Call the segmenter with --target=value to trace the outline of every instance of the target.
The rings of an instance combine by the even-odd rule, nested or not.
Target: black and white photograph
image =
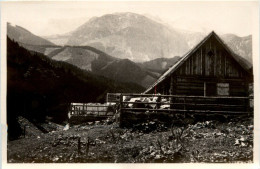
[[[1,120],[2,162],[5,166],[22,163],[31,164],[75,163],[86,164],[126,164],[130,163],[141,164],[237,164],[259,167],[259,124],[259,97],[259,1],[79,1],[11,1],[1,3]]]

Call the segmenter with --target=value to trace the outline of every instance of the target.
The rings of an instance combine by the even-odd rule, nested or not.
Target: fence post
[[[170,105],[170,109],[173,109],[173,97],[171,95],[169,98]],[[170,113],[171,114],[175,113],[171,110]]]
[[[184,119],[186,116],[186,97],[184,97]]]
[[[119,104],[120,102],[119,107],[119,127],[122,127],[123,126],[122,119],[122,113],[123,115],[122,108],[123,105],[122,104],[123,99],[122,98],[122,92],[120,95],[120,99]]]
[[[183,100],[184,106],[184,110],[186,110],[186,97],[184,97]]]
[[[248,116],[249,117],[251,113],[251,109],[250,102],[251,101],[250,97],[251,96],[247,97],[246,102],[246,109]]]

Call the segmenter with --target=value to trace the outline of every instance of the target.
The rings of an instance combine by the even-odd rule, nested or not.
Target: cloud
[[[108,13],[121,12],[132,12],[141,14],[145,13],[162,18],[165,22],[170,23],[177,22],[174,26],[185,27],[191,30],[208,29],[213,29],[225,33],[234,33],[241,36],[244,36],[252,33],[252,28],[254,20],[252,16],[253,12],[251,11],[256,10],[257,2],[238,2],[227,2],[223,1],[217,2],[183,2],[175,1],[161,2],[157,1],[147,2],[140,2],[136,1],[128,2],[119,1],[111,2],[51,2],[21,2],[3,3],[1,7],[6,9],[6,16],[9,22],[22,26],[38,35],[45,35],[65,33],[71,31],[85,22],[90,18],[96,16],[100,16]],[[183,18],[182,22],[178,21],[177,23],[178,18]]]
[[[59,34],[67,33],[73,30],[74,30],[81,25],[88,21],[90,19],[87,17],[81,17],[77,18],[63,18],[57,19],[59,18],[54,19],[50,19],[42,30],[40,34],[46,36],[48,35]],[[47,30],[49,31],[46,31]]]

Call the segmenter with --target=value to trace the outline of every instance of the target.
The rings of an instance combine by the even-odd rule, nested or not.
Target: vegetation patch
[[[69,130],[52,132],[47,134],[39,134],[37,137],[23,138],[13,141],[8,141],[8,151],[7,155],[9,163],[19,163],[23,162],[30,163],[40,162],[55,163],[59,163],[68,162],[73,163],[78,162],[83,163],[87,162],[104,163],[193,163],[224,163],[245,162],[249,163],[253,162],[253,118],[239,120],[232,120],[228,122],[210,121],[198,122],[194,124],[183,127],[177,126],[173,123],[170,128],[161,123],[157,125],[153,122],[141,124],[132,128],[120,128],[114,123],[109,125],[101,122],[93,123],[87,123],[80,125],[71,126]]]

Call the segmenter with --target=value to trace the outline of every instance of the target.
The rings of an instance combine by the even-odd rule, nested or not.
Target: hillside
[[[112,79],[119,82],[130,82],[138,84],[142,86],[147,87],[153,83],[159,76],[158,71],[151,70],[139,64],[133,62],[128,59],[119,59],[111,56],[99,50],[89,46],[63,46],[65,47],[57,46],[43,46],[20,44],[29,50],[36,51],[44,54],[56,61],[62,61],[66,62],[93,73],[99,75]]]
[[[69,33],[59,35],[43,36],[41,36],[45,39],[47,39],[57,45],[61,45],[62,46],[66,44],[67,44],[68,41],[70,36],[71,36],[71,32]]]
[[[253,118],[243,117],[245,118],[236,118],[223,122],[216,120],[204,121],[200,121],[181,126],[173,123],[171,127],[159,121],[141,123],[132,128],[120,128],[115,124],[110,125],[97,123],[83,124],[75,126],[71,126],[68,130],[38,135],[40,138],[35,137],[25,138],[8,142],[7,157],[8,164],[27,163],[82,163],[104,163],[119,163],[146,163],[159,163],[167,165],[171,163],[205,163],[215,165],[219,165],[216,163],[248,163],[250,166],[253,162],[254,148],[254,133]]]
[[[59,61],[55,61],[41,54],[33,52],[30,52],[20,46],[15,42],[8,38],[7,45],[7,110],[8,132],[10,137],[16,137],[20,130],[16,118],[18,115],[22,115],[32,120],[40,121],[44,121],[46,116],[50,116],[57,122],[61,122],[67,118],[67,111],[69,103],[74,102],[104,102],[108,92],[142,92],[145,88],[133,83],[119,83],[109,79],[95,75],[87,71],[84,71],[68,63]]]
[[[26,44],[37,45],[44,45],[42,46],[49,45],[55,45],[55,44],[47,40],[33,34],[29,31],[22,27],[18,26],[14,26],[9,23],[7,23],[7,33],[10,39]]]
[[[20,45],[29,50],[41,53],[57,61],[63,61],[74,65],[84,70],[86,70],[98,75],[104,76],[119,82],[131,82],[136,83],[142,86],[147,87],[153,83],[160,76],[161,72],[165,71],[166,67],[168,68],[172,62],[169,62],[166,66],[157,67],[158,65],[153,66],[149,66],[149,63],[139,64],[132,61],[128,59],[120,59],[109,55],[95,48],[88,46],[65,46],[43,45],[38,45],[30,44],[19,42]],[[8,28],[8,36],[13,34],[11,34],[13,28],[10,25]],[[157,63],[160,64],[165,64],[163,63]],[[157,62],[161,60],[159,59]],[[19,28],[23,29],[22,27]]]
[[[150,61],[139,63],[139,65],[147,69],[148,70],[160,73],[161,74],[170,67],[176,63],[177,63],[178,60],[182,58],[178,56],[176,56],[172,58],[158,58]]]
[[[104,76],[113,80],[123,82],[131,82],[136,83],[145,87],[146,87],[153,83],[159,76],[152,73],[144,68],[141,67],[137,64],[133,62],[128,59],[120,59],[110,56],[103,52],[91,47],[87,46],[66,46],[58,50],[55,50],[47,55],[53,59],[58,60],[65,61],[72,64],[77,66],[82,69],[90,71],[95,74]]]

